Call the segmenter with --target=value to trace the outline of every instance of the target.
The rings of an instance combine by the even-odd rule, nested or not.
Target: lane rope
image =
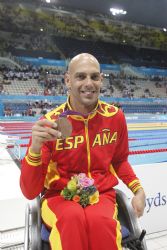
[[[167,152],[167,148],[159,148],[161,149],[157,149],[145,150],[139,150],[129,151],[129,155],[140,154],[156,153],[163,152]],[[22,148],[23,147],[28,147],[28,144],[21,144],[18,146]],[[8,145],[7,148],[14,148],[14,145]]]

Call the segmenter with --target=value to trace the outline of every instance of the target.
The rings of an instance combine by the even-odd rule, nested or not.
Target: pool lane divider
[[[159,149],[145,150],[139,150],[129,151],[129,155],[140,154],[156,153],[163,152],[167,152],[167,148],[161,148],[163,149]],[[28,144],[20,144],[19,146],[22,148],[23,147],[28,147]],[[14,145],[8,145],[7,147],[8,149],[13,148],[14,148]]]
[[[163,152],[167,152],[167,148],[161,148],[163,149],[159,149],[145,150],[139,150],[129,151],[129,155],[140,154],[156,153]]]

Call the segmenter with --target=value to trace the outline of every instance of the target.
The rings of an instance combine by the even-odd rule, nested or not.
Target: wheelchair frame
[[[116,198],[118,206],[118,218],[120,221],[122,226],[124,226],[129,230],[130,234],[127,238],[123,239],[122,242],[123,249],[138,250],[147,250],[146,242],[144,237],[146,233],[144,230],[142,231],[137,217],[135,214],[131,204],[129,200],[125,194],[120,190],[116,189]],[[48,245],[48,243],[44,243],[41,239],[41,224],[42,226],[40,211],[40,198],[38,195],[38,197],[28,203],[26,207],[25,218],[25,223],[24,246],[24,250],[44,250],[49,248],[47,246],[45,249],[45,244]]]

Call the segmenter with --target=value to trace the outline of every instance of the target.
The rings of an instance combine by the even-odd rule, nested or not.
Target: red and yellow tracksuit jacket
[[[79,115],[68,115],[67,117],[72,125],[72,134],[67,138],[45,143],[43,146],[40,154],[35,154],[28,149],[26,155],[22,161],[22,165],[20,183],[22,192],[28,199],[32,199],[39,195],[45,187],[45,198],[58,194],[65,187],[71,176],[80,173],[86,173],[87,175],[95,180],[95,184],[99,192],[102,193],[109,191],[118,184],[118,177],[132,190],[133,194],[141,187],[140,183],[128,161],[128,136],[126,123],[124,115],[122,111],[116,107],[108,104],[99,100],[96,109],[86,117]],[[67,102],[45,115],[45,118],[52,121],[56,121],[61,113],[71,108],[68,102]]]

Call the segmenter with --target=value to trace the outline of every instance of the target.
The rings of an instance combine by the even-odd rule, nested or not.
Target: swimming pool
[[[154,163],[167,162],[167,115],[151,115],[145,114],[139,115],[127,115],[126,118],[128,127],[129,147],[130,154],[129,157],[129,162],[133,165],[147,164]],[[22,159],[24,156],[27,148],[26,145],[28,144],[29,138],[31,134],[31,129],[34,122],[29,122],[22,120],[23,121],[0,122],[0,128],[4,127],[0,131],[0,135],[14,136],[18,139],[15,140],[15,147],[9,149],[16,157]]]

